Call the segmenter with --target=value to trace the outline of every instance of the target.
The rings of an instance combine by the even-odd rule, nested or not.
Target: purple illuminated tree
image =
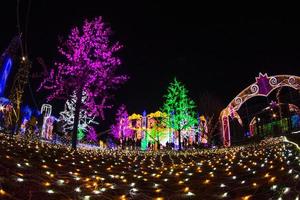
[[[110,42],[111,30],[103,21],[101,17],[98,17],[90,21],[86,20],[81,28],[76,27],[71,30],[71,32],[66,40],[60,42],[58,49],[59,52],[62,56],[62,60],[56,62],[54,66],[51,70],[48,78],[43,81],[39,89],[43,88],[51,91],[51,93],[47,99],[49,101],[53,99],[69,99],[72,93],[75,93],[77,100],[75,104],[74,121],[74,126],[72,136],[72,147],[76,150],[77,140],[77,134],[80,109],[86,109],[90,115],[100,116],[104,120],[104,110],[111,107],[107,101],[111,96],[110,91],[126,81],[129,78],[125,75],[118,75],[116,71],[121,62],[119,58],[115,54],[120,50],[121,46],[118,42],[114,43]],[[87,98],[84,105],[81,100],[84,92],[86,92]]]
[[[87,140],[93,142],[97,142],[97,135],[95,129],[92,127],[90,127],[88,131],[87,138]]]
[[[118,109],[116,115],[116,122],[115,124],[111,126],[112,133],[115,138],[118,139],[122,139],[126,137],[132,137],[133,135],[133,129],[132,131],[129,127],[130,123],[128,113],[125,105],[121,105]]]

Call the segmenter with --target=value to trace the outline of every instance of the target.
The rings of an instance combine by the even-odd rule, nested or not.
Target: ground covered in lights
[[[245,199],[299,199],[300,187],[298,149],[296,145],[280,139],[270,139],[258,144],[225,149],[178,152],[153,152],[89,150],[79,149],[76,153],[67,147],[39,142],[29,142],[17,137],[9,137],[0,133],[0,199],[118,199]]]

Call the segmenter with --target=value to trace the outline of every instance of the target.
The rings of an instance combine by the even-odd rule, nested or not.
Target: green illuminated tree
[[[166,126],[178,132],[178,136],[179,148],[180,151],[182,149],[181,140],[181,131],[189,128],[193,126],[197,123],[196,114],[194,110],[196,106],[195,105],[194,101],[189,98],[188,95],[188,91],[182,83],[178,81],[174,77],[174,81],[170,83],[170,84],[167,91],[168,91],[167,95],[164,96],[165,100],[162,111],[167,112],[169,116],[167,121],[166,122]]]

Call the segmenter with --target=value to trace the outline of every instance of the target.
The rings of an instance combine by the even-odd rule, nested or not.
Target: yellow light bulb
[[[1,195],[5,195],[7,193],[2,189],[0,189],[0,193]]]
[[[51,185],[49,182],[45,182],[44,185],[47,187]]]
[[[189,191],[189,187],[185,187],[184,190],[184,192],[188,192]]]

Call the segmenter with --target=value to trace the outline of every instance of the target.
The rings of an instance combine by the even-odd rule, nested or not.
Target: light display
[[[20,108],[24,86],[27,82],[30,65],[27,65],[27,62],[20,61],[19,65],[18,70],[16,75],[13,81],[9,98],[11,103],[13,113],[8,111],[8,115],[9,120],[6,120],[8,126],[11,132],[15,132],[17,129],[19,124],[21,124],[20,120]],[[21,46],[21,36],[17,34],[11,41],[9,45],[3,53],[0,58],[1,73],[0,74],[0,97],[3,97],[4,95],[8,77],[12,68],[12,64],[16,64],[19,60],[17,56],[19,47]]]
[[[0,97],[3,97],[4,95],[5,90],[7,82],[7,80],[11,72],[12,66],[16,57],[17,53],[18,50],[20,46],[21,40],[20,36],[15,36],[13,38],[8,46],[2,54],[0,58]]]
[[[299,118],[300,110],[295,104],[277,103],[271,100],[270,106],[268,106],[263,109],[253,117],[249,124],[250,136],[256,136],[254,135],[264,136],[275,135],[284,133],[285,134],[293,131],[294,130],[298,130],[297,123],[296,119]]]
[[[108,109],[112,106],[108,104],[108,100],[111,96],[110,91],[126,81],[128,77],[124,75],[120,75],[116,74],[116,70],[121,63],[120,59],[114,54],[121,49],[121,45],[117,42],[113,44],[110,40],[111,36],[111,30],[103,21],[101,17],[98,17],[90,21],[85,20],[82,28],[75,27],[71,31],[67,39],[61,42],[58,48],[58,50],[64,59],[60,62],[56,62],[54,68],[52,68],[49,75],[41,84],[39,90],[42,88],[52,91],[51,92],[47,99],[49,100],[62,98],[67,99],[74,93],[77,99],[75,103],[74,117],[73,122],[72,147],[76,149],[77,139],[78,126],[80,119],[80,113],[81,109],[88,110],[91,116],[99,116],[104,119],[104,109]],[[86,94],[86,100],[83,105],[81,100],[84,91]]]
[[[41,133],[41,137],[47,139],[52,139],[52,138],[53,120],[51,119],[52,107],[50,104],[43,104],[41,108],[41,112],[43,119],[43,121]]]
[[[25,134],[26,126],[30,119],[32,115],[32,109],[27,105],[24,106],[23,105],[21,109],[22,117],[20,131],[20,133],[24,135]]]
[[[223,130],[223,142],[224,146],[231,146],[230,134],[230,130],[229,117],[233,118],[237,118],[240,124],[243,124],[240,117],[237,112],[244,103],[249,99],[258,96],[262,96],[266,97],[273,91],[278,88],[285,87],[289,87],[298,90],[300,89],[300,77],[296,76],[288,75],[283,75],[269,76],[265,73],[266,74],[259,73],[259,77],[256,77],[256,82],[252,84],[246,88],[236,96],[220,114],[220,119],[222,124]]]
[[[78,148],[76,154],[70,147],[38,141],[28,141],[16,136],[10,137],[0,133],[0,161],[1,169],[0,199],[40,199],[160,199],[182,199],[186,198],[205,199],[298,199],[300,194],[297,188],[300,179],[299,146],[285,138],[269,138],[255,144],[226,148],[201,150],[194,150],[177,152],[173,151],[147,152],[120,150],[116,151],[96,149]]]
[[[0,73],[0,97],[4,96],[4,93],[6,85],[7,79],[10,73],[12,66],[12,59],[9,57],[8,56],[5,60],[3,65],[2,66]]]
[[[145,131],[147,124],[147,119],[146,121],[147,115],[147,113],[145,109],[142,114],[142,137],[143,135],[141,142],[141,150],[147,150],[148,146],[148,135],[146,131]]]
[[[130,123],[128,114],[125,105],[121,105],[118,109],[116,115],[116,124],[112,125],[111,128],[113,135],[116,139],[120,139],[131,138],[133,137],[133,131],[130,127]]]
[[[188,91],[182,83],[176,80],[176,77],[173,82],[171,82],[168,88],[168,93],[164,96],[165,98],[165,102],[163,106],[163,111],[167,113],[169,115],[169,119],[166,122],[167,127],[171,128],[176,131],[178,132],[178,147],[180,151],[182,147],[181,142],[182,144],[181,132],[189,129],[198,123],[195,116],[196,114],[194,110],[195,106],[194,100],[193,102],[188,96]]]
[[[133,134],[136,140],[137,139],[142,139],[143,135],[147,135],[147,133],[145,131],[146,126],[144,125],[148,122],[144,121],[146,120],[145,113],[143,113],[143,116],[139,114],[134,113],[128,117],[129,121],[129,127],[133,132],[132,136]]]
[[[126,137],[141,142],[141,150],[148,150],[150,145],[150,150],[156,150],[161,147],[166,148],[174,147],[173,145],[177,138],[176,131],[166,125],[166,121],[169,120],[169,115],[167,113],[159,111],[154,112],[147,114],[145,110],[142,115],[134,113],[128,116],[127,112],[123,111],[127,109],[122,108],[118,110],[118,114],[116,120],[116,124],[111,127],[111,132],[115,138],[120,139],[122,134],[122,131],[126,131]],[[199,116],[199,123],[186,129],[181,131],[183,141],[185,141],[187,146],[205,144],[208,142],[207,135],[207,129],[206,122],[204,116]]]
[[[165,145],[166,145],[167,142],[169,142],[169,135],[168,137],[169,130],[166,126],[165,120],[166,122],[168,115],[159,111],[156,112],[152,113],[150,113],[147,117],[147,127],[145,130],[146,133],[148,137],[148,142],[152,143],[154,146],[153,150],[160,149],[160,144]]]
[[[200,132],[199,139],[201,142],[202,143],[206,144],[208,141],[208,134],[207,136],[208,132],[207,121],[205,117],[206,116],[201,115],[203,116],[200,116],[199,123],[199,127],[200,129],[199,134]]]
[[[13,122],[13,120],[16,116],[16,114],[13,106],[9,99],[2,97],[0,97],[0,126],[1,130],[5,130],[6,132],[10,132],[10,133],[14,131]]]
[[[53,138],[53,125],[55,121],[54,117],[52,116],[48,117],[47,117],[44,125],[46,125],[43,128],[44,134],[44,138],[48,140],[52,140]]]
[[[14,131],[18,131],[19,126],[21,118],[20,112],[22,100],[24,92],[25,87],[28,82],[29,74],[31,67],[31,62],[28,57],[22,56],[22,58],[20,61],[19,65],[18,70],[14,78],[11,88],[9,98],[11,101],[14,107],[15,111],[15,116],[16,116],[13,121],[13,122],[16,126],[17,129]]]
[[[29,121],[31,117],[33,112],[31,108],[27,105],[26,105],[21,108],[22,116],[22,124],[24,120],[25,120]]]
[[[83,139],[85,135],[85,134],[82,128],[78,128],[78,132],[77,137],[79,141]]]
[[[60,120],[62,120],[65,122],[63,126],[63,127],[66,132],[70,132],[73,130],[75,117],[75,108],[77,100],[76,94],[74,92],[71,98],[72,99],[66,101],[64,111],[60,113]],[[95,125],[99,123],[95,121],[95,114],[91,113],[87,110],[83,108],[81,108],[79,115],[78,131],[77,134],[79,137],[76,139],[81,140],[83,139],[85,135],[91,127],[91,125]],[[85,92],[83,92],[81,103],[84,104],[86,103],[88,97],[87,96]]]
[[[292,124],[292,128],[295,129],[299,129],[300,127],[300,116],[297,114],[293,115],[291,118]]]
[[[97,136],[96,130],[92,127],[90,127],[88,131],[87,138],[88,141],[96,143],[98,141]]]

